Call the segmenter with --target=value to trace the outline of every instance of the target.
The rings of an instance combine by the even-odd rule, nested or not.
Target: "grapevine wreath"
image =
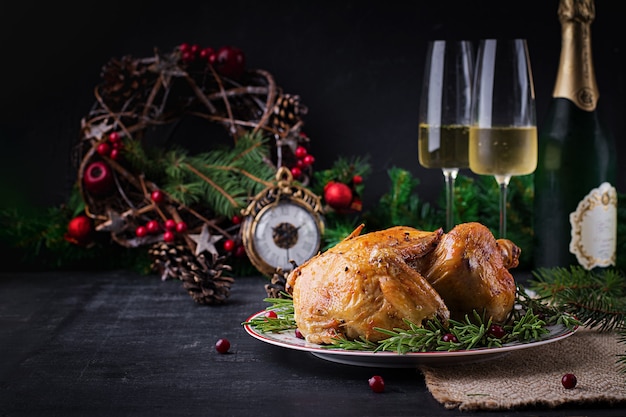
[[[308,151],[309,139],[302,131],[302,117],[307,111],[298,96],[283,93],[268,71],[246,69],[244,53],[236,47],[204,48],[184,43],[165,54],[155,49],[152,57],[112,59],[101,70],[102,83],[94,89],[95,103],[81,123],[80,140],[77,146],[78,188],[85,205],[84,214],[70,221],[66,238],[83,245],[92,231],[109,233],[113,241],[127,248],[147,247],[154,270],[164,279],[173,278],[180,279],[193,300],[200,304],[221,304],[227,299],[233,279],[228,273],[232,268],[227,262],[234,257],[245,255],[239,234],[240,212],[251,196],[270,185],[279,167],[287,166],[295,179],[306,185],[311,180],[313,157]],[[216,134],[204,136],[194,129],[194,145],[205,145],[205,151],[194,154],[175,144],[169,146],[162,136],[163,130],[176,129],[190,116],[212,126],[219,126],[228,143],[215,143]]]

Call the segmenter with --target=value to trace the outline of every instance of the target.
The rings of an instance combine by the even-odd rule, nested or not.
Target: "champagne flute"
[[[500,188],[500,209],[499,230],[500,238],[506,238],[506,222],[507,190],[511,176],[533,174],[537,165],[537,134],[534,89],[531,69],[526,40],[522,39],[502,40],[486,39],[479,42],[475,76],[472,91],[472,122],[469,139],[469,163],[471,171],[480,175],[493,175]]]
[[[418,155],[420,164],[427,168],[440,168],[444,174],[446,202],[446,227],[448,231],[454,226],[454,183],[460,168],[469,168],[468,148],[471,102],[471,92],[473,68],[473,49],[470,41],[435,40],[428,43],[422,90],[421,94],[419,116]]]

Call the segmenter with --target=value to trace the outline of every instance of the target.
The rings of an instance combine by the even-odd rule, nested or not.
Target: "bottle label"
[[[616,259],[617,224],[617,190],[610,184],[606,182],[591,190],[579,203],[576,210],[570,214],[571,231],[570,252],[575,255],[580,265],[589,270],[595,267],[604,267],[615,265]]]

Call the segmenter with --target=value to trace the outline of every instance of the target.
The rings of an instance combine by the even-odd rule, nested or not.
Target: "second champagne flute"
[[[468,149],[471,102],[471,91],[473,68],[473,49],[470,41],[437,40],[428,42],[419,113],[418,153],[420,164],[427,168],[441,168],[444,175],[446,194],[446,227],[448,232],[454,225],[454,183],[460,168],[469,168]]]
[[[529,175],[535,171],[537,164],[537,134],[534,91],[532,75],[526,41],[522,39],[505,40],[488,39],[480,41],[472,93],[472,124],[470,128],[469,149],[469,162],[472,172],[482,175],[493,175],[500,187],[500,209],[499,230],[500,238],[506,238],[506,219],[507,189],[511,176]]]

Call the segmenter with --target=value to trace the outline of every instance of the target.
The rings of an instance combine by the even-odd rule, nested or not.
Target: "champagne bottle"
[[[535,268],[580,265],[588,270],[612,266],[616,263],[617,193],[614,186],[616,177],[616,149],[611,133],[602,122],[598,109],[599,94],[592,60],[591,41],[591,24],[595,17],[595,8],[593,0],[560,0],[558,10],[562,39],[560,59],[552,100],[539,134],[539,157],[537,169],[534,176],[534,248],[533,259]]]

